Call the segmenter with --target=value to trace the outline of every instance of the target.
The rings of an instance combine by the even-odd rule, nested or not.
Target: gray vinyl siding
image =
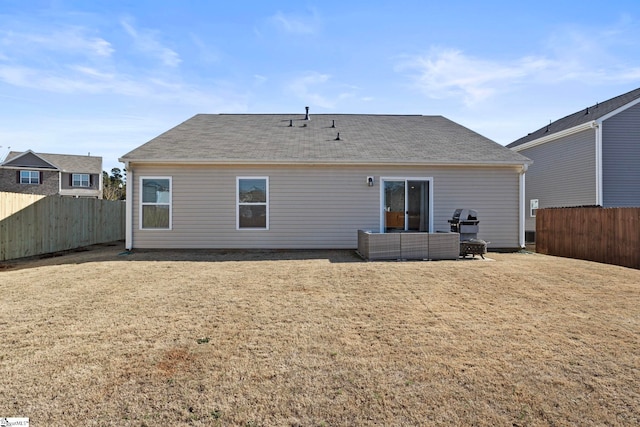
[[[380,177],[433,177],[434,231],[449,231],[448,221],[456,208],[472,208],[477,210],[480,217],[480,238],[490,241],[489,248],[517,248],[519,243],[518,216],[519,174],[516,167],[378,167],[356,166],[266,166],[262,167],[208,166],[157,166],[132,164],[129,173],[129,185],[133,185],[133,248],[260,248],[264,249],[357,248],[357,229],[380,230]],[[269,177],[269,230],[236,230],[236,180],[238,176]],[[172,230],[139,230],[139,182],[141,176],[172,177]],[[375,176],[375,186],[369,187],[366,182],[366,176]]]
[[[602,127],[603,201],[603,207],[636,207],[640,205],[640,103],[627,109],[604,121]]]
[[[538,145],[518,152],[534,161],[526,172],[525,185],[525,231],[535,231],[535,217],[531,217],[529,213],[529,204],[531,199],[539,199],[539,208],[593,205],[596,203],[596,171],[595,130],[591,129]]]

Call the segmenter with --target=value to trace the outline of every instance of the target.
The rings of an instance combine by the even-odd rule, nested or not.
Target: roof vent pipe
[[[290,120],[289,127],[293,127],[293,123],[292,122],[294,121]]]
[[[332,120],[332,126],[330,127],[335,128],[335,120]]]
[[[340,135],[340,134],[338,131],[337,136],[335,139],[336,141],[340,141],[341,140]]]
[[[309,107],[307,106],[304,108],[306,109],[305,120],[310,120],[309,111]]]

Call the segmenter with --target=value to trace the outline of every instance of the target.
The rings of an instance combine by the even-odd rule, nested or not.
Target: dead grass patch
[[[119,248],[105,248],[48,259],[11,263],[15,267],[0,272],[0,363],[3,385],[0,389],[0,416],[28,416],[34,425],[239,425],[243,426],[298,425],[640,425],[640,270],[532,254],[489,254],[493,261],[365,263],[349,251],[303,252],[140,251],[121,256]]]

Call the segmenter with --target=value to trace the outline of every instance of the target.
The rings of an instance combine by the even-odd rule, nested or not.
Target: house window
[[[536,215],[539,205],[539,200],[537,199],[531,199],[530,202],[530,217],[536,217]]]
[[[38,171],[21,170],[20,173],[20,183],[23,184],[40,184],[40,172]]]
[[[140,197],[141,201],[140,212],[140,229],[171,229],[172,207],[172,181],[171,177],[140,177],[140,183],[141,193]]]
[[[75,187],[90,187],[90,175],[88,174],[72,174],[72,186]]]
[[[237,177],[237,229],[257,229],[268,230],[269,219],[268,196],[268,190],[269,186],[267,177]]]

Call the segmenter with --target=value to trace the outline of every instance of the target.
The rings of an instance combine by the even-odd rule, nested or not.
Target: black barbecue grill
[[[460,256],[466,257],[469,254],[475,257],[476,253],[484,259],[484,255],[487,251],[487,243],[483,240],[478,239],[477,236],[479,229],[479,223],[477,211],[470,209],[455,209],[452,219],[448,220],[452,232],[460,233]]]

